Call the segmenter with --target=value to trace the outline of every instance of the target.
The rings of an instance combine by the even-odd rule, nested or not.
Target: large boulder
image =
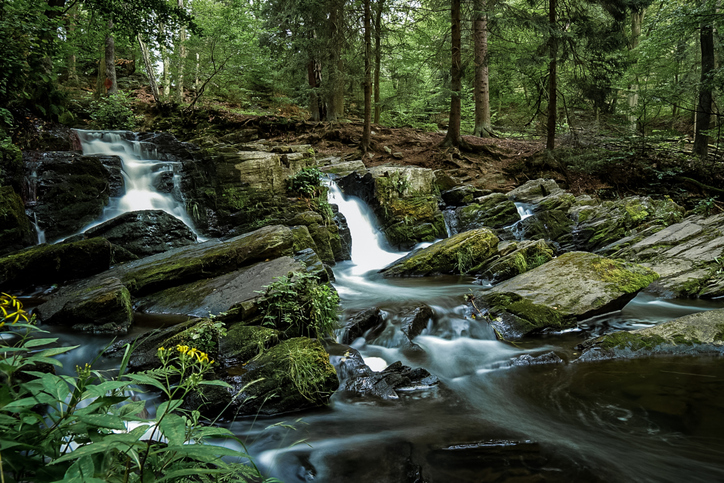
[[[17,253],[0,258],[0,290],[8,291],[13,290],[21,290],[40,285],[48,285],[91,276],[108,269],[115,261],[116,248],[107,240],[98,237],[76,242],[53,245],[43,245],[32,247]]]
[[[125,213],[88,230],[83,234],[88,237],[102,237],[127,250],[140,258],[169,250],[175,248],[196,243],[197,237],[185,223],[177,218],[161,210],[145,210]]]
[[[37,220],[38,225],[45,231],[46,239],[51,240],[71,235],[100,217],[110,196],[119,196],[123,189],[120,158],[116,156],[96,155],[85,155],[75,152],[47,152],[45,153],[31,153],[26,156],[26,176],[29,181],[29,190],[27,202]]]
[[[37,241],[36,231],[26,214],[23,202],[19,195],[9,186],[0,186],[0,256],[17,251],[33,244]]]
[[[650,268],[660,274],[661,278],[651,287],[663,295],[674,297],[689,296],[711,298],[724,295],[724,213],[706,218],[694,216],[650,234],[642,239],[633,238],[624,240],[618,245],[623,247],[615,252],[614,256],[634,261]]]
[[[537,204],[550,195],[559,193],[563,191],[557,184],[555,180],[551,179],[538,179],[534,180],[531,180],[517,188],[507,193],[509,199],[516,202],[532,204]]]
[[[583,361],[618,358],[642,357],[657,354],[681,354],[685,355],[710,352],[724,353],[724,308],[696,313],[662,323],[652,327],[630,331],[618,331],[585,342],[580,347],[584,352],[578,360]]]
[[[484,227],[495,228],[500,228],[511,225],[520,220],[521,218],[514,203],[501,193],[495,193],[476,198],[475,202],[458,208],[456,210],[458,220],[457,227],[458,233],[472,229]]]
[[[470,299],[476,310],[481,311],[487,306],[487,314],[480,314],[487,318],[505,339],[514,339],[549,328],[560,330],[575,326],[577,321],[620,309],[640,291],[659,277],[651,270],[635,264],[606,258],[594,254],[582,252],[569,252],[539,267],[501,283],[487,291],[478,292]]]
[[[492,231],[485,228],[464,232],[412,253],[380,271],[385,277],[424,276],[438,274],[471,273],[478,273],[497,252],[498,238]]]
[[[498,253],[501,257],[496,259],[487,265],[482,276],[494,283],[498,283],[533,269],[553,259],[554,255],[554,250],[543,240],[528,240],[519,242],[511,241],[505,241],[500,243],[498,247]]]

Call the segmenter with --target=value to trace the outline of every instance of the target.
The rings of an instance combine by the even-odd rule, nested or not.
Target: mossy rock
[[[517,211],[516,205],[504,195],[500,193],[494,193],[476,199],[476,202],[469,205],[458,208],[456,212],[458,219],[458,231],[465,231],[476,228],[480,228],[484,226],[492,228],[499,228],[513,224],[521,219]]]
[[[25,213],[25,208],[21,198],[10,186],[2,186],[0,189],[0,256],[16,251],[33,244],[37,238],[35,230],[32,224]]]
[[[385,277],[423,276],[434,274],[478,273],[497,252],[498,238],[492,231],[486,228],[482,228],[461,233],[420,250],[414,252],[381,271]]]
[[[560,329],[574,326],[576,321],[620,309],[640,291],[658,278],[658,274],[640,265],[609,259],[585,252],[569,252],[540,266],[501,283],[490,290],[476,295],[489,309],[490,317],[495,320],[494,325],[505,338],[516,338],[548,328]]]
[[[339,384],[335,370],[329,361],[329,355],[319,341],[302,337],[283,341],[267,350],[258,357],[238,370],[243,374],[231,378],[232,385],[238,390],[245,387],[238,400],[230,409],[228,413],[243,415],[273,415],[297,411],[326,405]]]
[[[557,210],[551,211],[540,211],[522,221],[520,225],[520,230],[524,233],[526,238],[535,239],[542,239],[549,240],[561,243],[569,243],[572,239],[573,222],[565,211]]]
[[[0,291],[20,290],[39,285],[64,282],[69,280],[85,278],[108,269],[114,262],[114,246],[105,239],[98,237],[76,242],[53,245],[45,245],[29,248],[21,252],[10,255],[0,259]]]
[[[641,357],[657,354],[678,354],[687,355],[712,352],[724,353],[724,308],[696,313],[662,323],[652,327],[630,331],[617,331],[585,342],[580,347],[584,352],[579,360],[592,360],[618,358]]]
[[[491,263],[486,269],[482,276],[490,279],[493,283],[497,283],[533,269],[553,259],[554,255],[553,249],[543,240],[527,241],[515,243],[515,249],[501,256],[501,258]]]
[[[227,335],[220,339],[219,349],[220,355],[220,363],[226,366],[233,366],[245,363],[249,361],[279,341],[281,333],[277,330],[265,327],[235,324],[227,330]]]

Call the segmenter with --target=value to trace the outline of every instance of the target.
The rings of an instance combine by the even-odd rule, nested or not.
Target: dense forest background
[[[0,43],[3,47],[0,72],[0,120],[3,151],[29,147],[22,136],[34,118],[75,126],[87,125],[98,99],[122,91],[115,102],[149,102],[154,112],[188,112],[212,106],[243,115],[278,115],[330,122],[353,120],[393,127],[411,127],[431,131],[446,130],[446,144],[459,147],[462,135],[545,140],[549,150],[560,144],[591,146],[614,142],[618,154],[603,157],[610,161],[656,144],[660,151],[707,160],[710,169],[719,157],[722,71],[719,27],[723,17],[714,0],[471,0],[402,2],[397,0],[45,0],[3,0],[0,4]],[[590,170],[600,169],[601,157],[577,157]],[[678,173],[656,165],[659,178]],[[360,148],[369,149],[369,130],[366,126]]]

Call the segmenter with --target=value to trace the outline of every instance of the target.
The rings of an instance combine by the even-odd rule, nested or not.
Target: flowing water
[[[542,336],[515,346],[498,341],[487,323],[470,317],[462,301],[465,293],[483,288],[470,277],[383,279],[377,271],[405,254],[390,249],[375,226],[369,209],[357,199],[347,199],[332,185],[330,202],[336,203],[347,219],[353,237],[352,260],[333,267],[344,314],[375,306],[381,309],[389,322],[386,335],[370,343],[361,338],[353,343],[367,361],[379,368],[399,360],[412,367],[424,367],[441,379],[440,388],[405,391],[397,401],[375,402],[335,394],[328,408],[275,418],[242,420],[229,423],[263,471],[288,483],[309,481],[362,483],[422,481],[449,482],[510,481],[622,481],[724,481],[724,357],[706,356],[576,363],[575,346],[587,338],[613,330],[648,326],[693,312],[722,307],[722,301],[664,301],[642,293],[620,312],[587,321],[576,330]],[[186,221],[182,206],[170,195],[148,193],[154,174],[166,168],[140,145],[122,141],[114,132],[101,135],[81,132],[85,152],[121,155],[129,185],[125,196],[113,201],[106,214],[107,219],[126,209],[163,209]],[[436,312],[424,333],[413,340],[423,351],[396,348],[400,328],[395,326],[396,316],[403,308],[425,303]],[[104,337],[60,333],[65,344],[81,344],[81,348],[63,358],[66,369],[89,359],[108,342]],[[515,363],[522,354],[536,355],[554,351],[564,359],[563,363],[525,366]],[[344,355],[344,348],[330,348],[334,362]],[[138,184],[130,183],[130,173],[138,170]]]
[[[135,133],[123,131],[92,131],[76,130],[81,143],[83,155],[98,154],[120,157],[122,164],[122,173],[125,190],[122,196],[110,199],[101,218],[83,228],[81,232],[127,212],[145,210],[162,210],[181,220],[194,231],[194,225],[185,208],[180,189],[180,162],[160,160],[156,148],[151,144],[138,141]],[[159,192],[155,187],[158,177],[171,176],[173,185],[171,192]]]

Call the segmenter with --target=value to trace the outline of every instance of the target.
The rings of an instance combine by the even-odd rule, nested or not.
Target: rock
[[[518,242],[501,242],[498,247],[500,258],[488,264],[481,276],[494,283],[498,283],[533,269],[553,259],[554,255],[553,249],[543,240],[530,240]]]
[[[489,194],[480,189],[470,185],[462,185],[460,186],[456,186],[452,188],[441,192],[441,197],[446,204],[446,205],[458,207],[472,203],[474,199]]]
[[[350,344],[358,338],[363,336],[370,331],[374,333],[376,329],[382,329],[384,322],[381,310],[376,307],[366,309],[351,316],[344,325],[340,339],[341,344]]]
[[[115,251],[113,245],[108,241],[102,238],[93,238],[86,240],[64,244],[36,246],[0,259],[0,290],[8,291],[21,290],[40,285],[66,282],[70,280],[88,277],[108,269],[114,262]]]
[[[40,321],[46,324],[71,326],[73,330],[80,332],[122,334],[126,334],[133,321],[133,313],[130,294],[116,277],[100,278],[91,286],[84,286],[75,291],[73,296],[63,300],[62,306],[57,303],[61,299],[55,299],[40,305],[34,311]]]
[[[331,163],[319,169],[323,172],[341,177],[347,176],[353,173],[357,173],[358,175],[363,176],[367,172],[367,168],[361,160]],[[338,160],[341,158],[335,158]]]
[[[547,328],[560,329],[574,327],[578,321],[597,315],[621,309],[639,291],[658,278],[656,273],[644,267],[630,263],[609,259],[585,252],[569,252],[539,267],[501,283],[488,291],[478,292],[474,298],[489,307],[488,316],[501,335],[507,339],[516,339]],[[476,307],[481,308],[479,302]]]
[[[227,330],[227,335],[220,340],[219,353],[223,355],[223,359],[219,362],[225,367],[231,367],[238,366],[252,359],[278,342],[280,338],[280,332],[274,329],[257,326],[249,326],[241,324],[235,324]]]
[[[342,255],[337,226],[334,224],[327,225],[319,213],[312,211],[307,211],[298,214],[289,221],[290,225],[301,225],[306,226],[316,246],[315,250],[324,263],[335,264],[335,250],[340,256]],[[336,250],[331,246],[334,242]]]
[[[386,277],[415,276],[423,276],[437,274],[470,273],[477,273],[497,252],[498,239],[487,227],[459,234],[412,253],[380,271]]]
[[[521,237],[533,239],[542,239],[551,241],[566,245],[569,250],[573,248],[572,242],[573,238],[573,222],[566,212],[559,210],[552,210],[538,212],[520,222],[516,227]]]
[[[121,161],[117,156],[91,155],[85,156],[75,152],[49,152],[47,153],[33,153],[26,156],[26,176],[30,181],[30,193],[28,202],[48,240],[52,240],[72,234],[99,218],[110,196],[116,196],[122,192]]]
[[[125,249],[139,257],[143,257],[166,251],[171,249],[196,243],[197,237],[185,223],[173,216],[161,210],[145,210],[125,213],[86,231],[85,235],[89,237],[100,236]]]
[[[561,364],[564,362],[558,355],[551,351],[538,355],[524,354],[515,358],[512,363],[513,366],[529,366],[534,365],[557,364]]]
[[[283,341],[263,352],[260,356],[244,365],[242,374],[229,376],[228,380],[234,388],[227,395],[228,400],[241,391],[239,397],[235,398],[227,410],[225,415],[273,415],[298,411],[325,405],[339,384],[335,370],[329,361],[329,356],[318,341],[302,337]],[[220,402],[214,406],[222,406]],[[209,412],[214,415],[213,409]]]
[[[332,245],[333,250],[335,250],[334,256],[336,261],[350,260],[351,258],[352,239],[350,230],[345,216],[341,213],[336,205],[332,204],[331,206],[334,213],[334,222],[338,229],[339,250],[338,252],[335,244]]]
[[[519,187],[511,191],[506,194],[509,199],[517,202],[538,204],[543,198],[563,191],[553,179],[537,179],[535,180],[531,180]]]
[[[664,295],[674,297],[689,296],[709,298],[724,295],[724,238],[724,213],[706,218],[695,216],[662,229],[640,240],[631,240],[628,246],[624,246],[614,253],[614,256],[637,262],[652,269],[661,275],[661,279],[652,285],[651,289]]]
[[[401,331],[412,343],[412,340],[423,332],[427,327],[429,321],[433,318],[434,314],[433,309],[426,304],[420,304],[420,305],[406,310],[399,314],[401,321]]]
[[[583,343],[579,348],[585,352],[577,361],[585,361],[616,358],[644,357],[656,354],[682,354],[686,355],[711,352],[724,353],[724,309],[716,309],[692,314],[640,330],[614,332]]]
[[[37,241],[36,231],[25,213],[25,209],[21,197],[9,186],[0,186],[0,256],[17,251],[33,244]]]
[[[509,200],[506,196],[500,193],[494,193],[475,199],[474,203],[457,208],[456,212],[458,220],[457,228],[459,232],[482,227],[499,228],[511,225],[521,219],[513,202]]]

